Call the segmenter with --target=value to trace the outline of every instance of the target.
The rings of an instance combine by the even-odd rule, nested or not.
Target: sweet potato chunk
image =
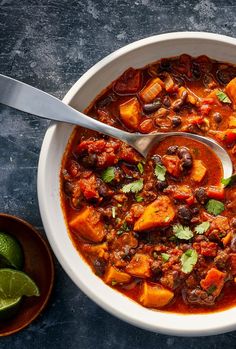
[[[118,283],[127,283],[131,280],[131,276],[128,274],[124,272],[119,270],[112,266],[109,266],[106,271],[104,278],[105,283],[109,284]]]
[[[236,128],[236,116],[230,116],[229,119],[229,128]]]
[[[233,78],[227,85],[225,88],[225,91],[234,104],[236,104],[236,78]]]
[[[170,302],[174,296],[174,293],[160,285],[151,285],[144,282],[142,288],[140,298],[140,302],[146,307],[156,308],[160,308],[164,306]]]
[[[146,103],[149,103],[153,101],[158,95],[162,90],[162,88],[164,85],[163,81],[162,81],[158,78],[156,78],[148,82],[148,84],[141,90],[140,95],[141,99]]]
[[[168,173],[175,177],[177,177],[179,176],[181,172],[180,165],[181,162],[178,156],[174,155],[164,155],[162,160],[164,165],[165,166]]]
[[[191,174],[191,179],[195,181],[196,182],[201,182],[205,176],[206,174],[207,169],[206,168],[201,160],[194,160],[193,162],[193,166]]]
[[[140,122],[141,116],[140,110],[140,105],[138,99],[135,97],[127,101],[119,106],[120,112],[120,116],[124,124],[129,128],[133,130],[137,130]]]
[[[103,239],[105,235],[105,231],[104,226],[100,219],[100,215],[94,208],[89,206],[84,208],[78,213],[75,216],[69,223],[69,225],[73,230],[76,233],[83,238],[87,240],[89,240],[93,242],[101,242]]]
[[[212,295],[217,297],[220,293],[223,287],[225,278],[226,277],[226,273],[224,273],[215,268],[211,268],[207,273],[206,277],[200,281],[200,284],[202,288]]]
[[[157,227],[161,227],[168,226],[173,220],[175,216],[175,211],[171,203],[170,199],[166,196],[162,195],[164,196],[161,196],[153,202],[146,207],[143,213],[136,222],[134,226],[134,230],[136,231],[140,231],[150,229]]]
[[[150,268],[150,261],[148,256],[144,254],[138,253],[134,255],[134,256],[126,268],[126,271],[130,274],[137,277],[143,278],[150,277],[151,273]]]

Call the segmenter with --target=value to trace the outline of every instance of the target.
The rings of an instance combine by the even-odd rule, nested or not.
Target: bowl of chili
[[[175,137],[167,138],[152,149],[147,159],[143,159],[132,149],[121,142],[93,132],[66,124],[52,123],[45,136],[41,150],[38,173],[38,192],[40,211],[48,239],[60,263],[76,285],[94,301],[112,314],[134,325],[149,330],[173,335],[198,336],[222,333],[235,329],[236,301],[235,293],[236,255],[235,221],[236,201],[233,184],[234,178],[223,178],[221,162],[210,148],[192,140]],[[138,41],[124,47],[104,58],[81,77],[64,97],[64,102],[104,122],[132,132],[178,131],[195,133],[214,138],[226,148],[233,161],[236,147],[236,116],[234,112],[236,84],[235,39],[211,33],[184,32],[159,35]]]

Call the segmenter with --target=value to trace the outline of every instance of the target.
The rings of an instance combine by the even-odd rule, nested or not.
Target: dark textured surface
[[[72,85],[86,70],[103,57],[114,50],[137,39],[164,32],[190,30],[201,30],[236,36],[236,27],[235,23],[236,9],[235,1],[209,0],[191,1],[163,0],[159,1],[149,0],[124,1],[86,0],[77,1],[69,0],[0,0],[0,72],[29,83],[61,98]],[[11,337],[0,339],[0,349],[49,348],[130,348],[173,348],[177,349],[192,348],[236,348],[236,332],[203,338],[182,338],[166,336],[147,332],[129,325],[111,316],[97,306],[80,292],[57,264],[57,277],[54,293],[47,309],[30,327]],[[37,164],[41,144],[48,122],[10,109],[0,105],[0,211],[18,215],[35,225],[44,234],[38,208],[36,186]]]

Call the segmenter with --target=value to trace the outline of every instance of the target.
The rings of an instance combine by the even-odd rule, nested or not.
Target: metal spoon
[[[94,130],[99,132],[121,140],[127,143],[138,151],[142,155],[146,157],[151,148],[156,144],[167,137],[172,136],[179,136],[196,140],[206,144],[215,152],[220,159],[222,163],[224,174],[224,178],[229,178],[232,174],[233,168],[231,160],[227,152],[215,141],[213,139],[190,133],[176,132],[172,132],[164,133],[160,132],[153,134],[146,134],[130,133],[113,127],[93,119],[65,104],[60,100],[38,89],[24,83],[0,74],[0,103],[31,114],[48,119],[74,124],[90,129]]]

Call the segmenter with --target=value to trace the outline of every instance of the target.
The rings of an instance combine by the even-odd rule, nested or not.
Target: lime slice
[[[10,269],[4,268],[6,269],[0,269],[0,298],[14,298],[24,296],[39,296],[40,294],[39,290],[37,286],[33,280],[26,274],[23,272],[11,269]]]
[[[21,301],[21,297],[16,297],[18,298],[10,298],[4,299],[0,298],[0,320],[7,319],[15,315],[18,310]]]
[[[21,246],[17,240],[13,237],[5,233],[1,232],[0,233],[0,266],[5,267],[10,266],[8,267],[13,267],[17,269],[22,269],[24,260],[23,250],[22,250]]]

